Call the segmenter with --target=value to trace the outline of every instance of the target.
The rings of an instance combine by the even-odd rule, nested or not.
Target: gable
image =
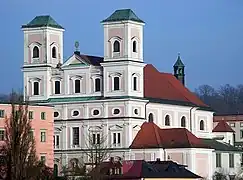
[[[86,66],[90,64],[88,64],[84,61],[78,56],[74,54],[74,55],[71,56],[62,66],[62,67],[66,67],[79,66]]]

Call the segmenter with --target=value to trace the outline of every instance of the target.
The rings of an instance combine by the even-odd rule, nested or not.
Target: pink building
[[[29,117],[32,121],[32,127],[33,135],[35,139],[36,143],[36,148],[37,154],[40,159],[41,160],[45,161],[45,164],[50,167],[53,167],[54,156],[53,137],[54,133],[53,132],[54,127],[53,126],[54,122],[53,115],[53,108],[50,106],[39,106],[31,105],[33,106],[29,106]],[[0,104],[0,141],[4,141],[4,134],[5,116],[9,117],[11,112],[11,104]]]

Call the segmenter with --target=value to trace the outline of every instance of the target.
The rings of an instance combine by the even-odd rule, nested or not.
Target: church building
[[[185,67],[179,54],[173,67],[174,73],[161,73],[152,65],[144,61],[143,51],[143,27],[146,23],[141,19],[130,9],[120,9],[111,14],[108,18],[101,21],[104,29],[104,56],[101,57],[79,53],[78,42],[75,43],[76,51],[67,59],[63,60],[63,36],[65,29],[50,16],[37,16],[27,24],[22,26],[24,37],[24,63],[22,68],[24,80],[24,94],[31,102],[43,105],[54,105],[54,143],[55,165],[60,170],[62,166],[67,165],[74,160],[81,162],[90,162],[89,150],[92,145],[96,144],[109,149],[109,156],[116,157],[126,160],[140,160],[153,161],[159,158],[163,160],[173,160],[180,164],[187,165],[189,170],[198,175],[211,179],[214,172],[218,169],[222,169],[232,175],[236,174],[241,162],[241,152],[233,146],[233,131],[224,133],[224,129],[220,128],[220,136],[216,136],[213,130],[213,110],[185,87]],[[227,142],[223,136],[227,134]]]

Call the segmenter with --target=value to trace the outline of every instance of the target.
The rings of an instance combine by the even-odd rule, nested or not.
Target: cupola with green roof
[[[139,18],[133,11],[134,10],[128,9],[120,9],[118,10],[117,10],[111,15],[107,18],[100,22],[103,22],[101,23],[109,22],[126,21],[134,21],[140,23],[144,23],[144,21]]]
[[[43,15],[41,16],[37,16],[27,24],[26,25],[22,25],[22,28],[31,28],[46,27],[50,27],[60,29],[65,29],[60,25],[49,15]]]
[[[180,81],[181,81],[182,84],[185,85],[185,74],[184,69],[185,71],[185,66],[182,61],[180,55],[180,53],[178,53],[178,56],[176,61],[173,67],[174,69],[174,76]]]

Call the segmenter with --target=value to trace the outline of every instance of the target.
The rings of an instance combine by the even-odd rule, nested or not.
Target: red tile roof
[[[134,149],[151,148],[160,148],[158,147],[165,148],[208,148],[208,146],[204,144],[200,138],[198,138],[185,128],[178,128],[160,129],[158,126],[151,122],[145,122],[141,127],[140,131],[138,132],[131,145],[130,148]]]
[[[208,106],[201,101],[196,95],[191,92],[178,80],[171,74],[169,73],[162,73],[157,70],[153,65],[149,64],[145,66],[144,71],[144,96],[148,98],[154,98],[168,100],[185,102],[193,104],[197,106],[208,107]]]
[[[226,121],[222,120],[218,122],[218,123],[212,131],[213,132],[235,132],[228,124]]]

